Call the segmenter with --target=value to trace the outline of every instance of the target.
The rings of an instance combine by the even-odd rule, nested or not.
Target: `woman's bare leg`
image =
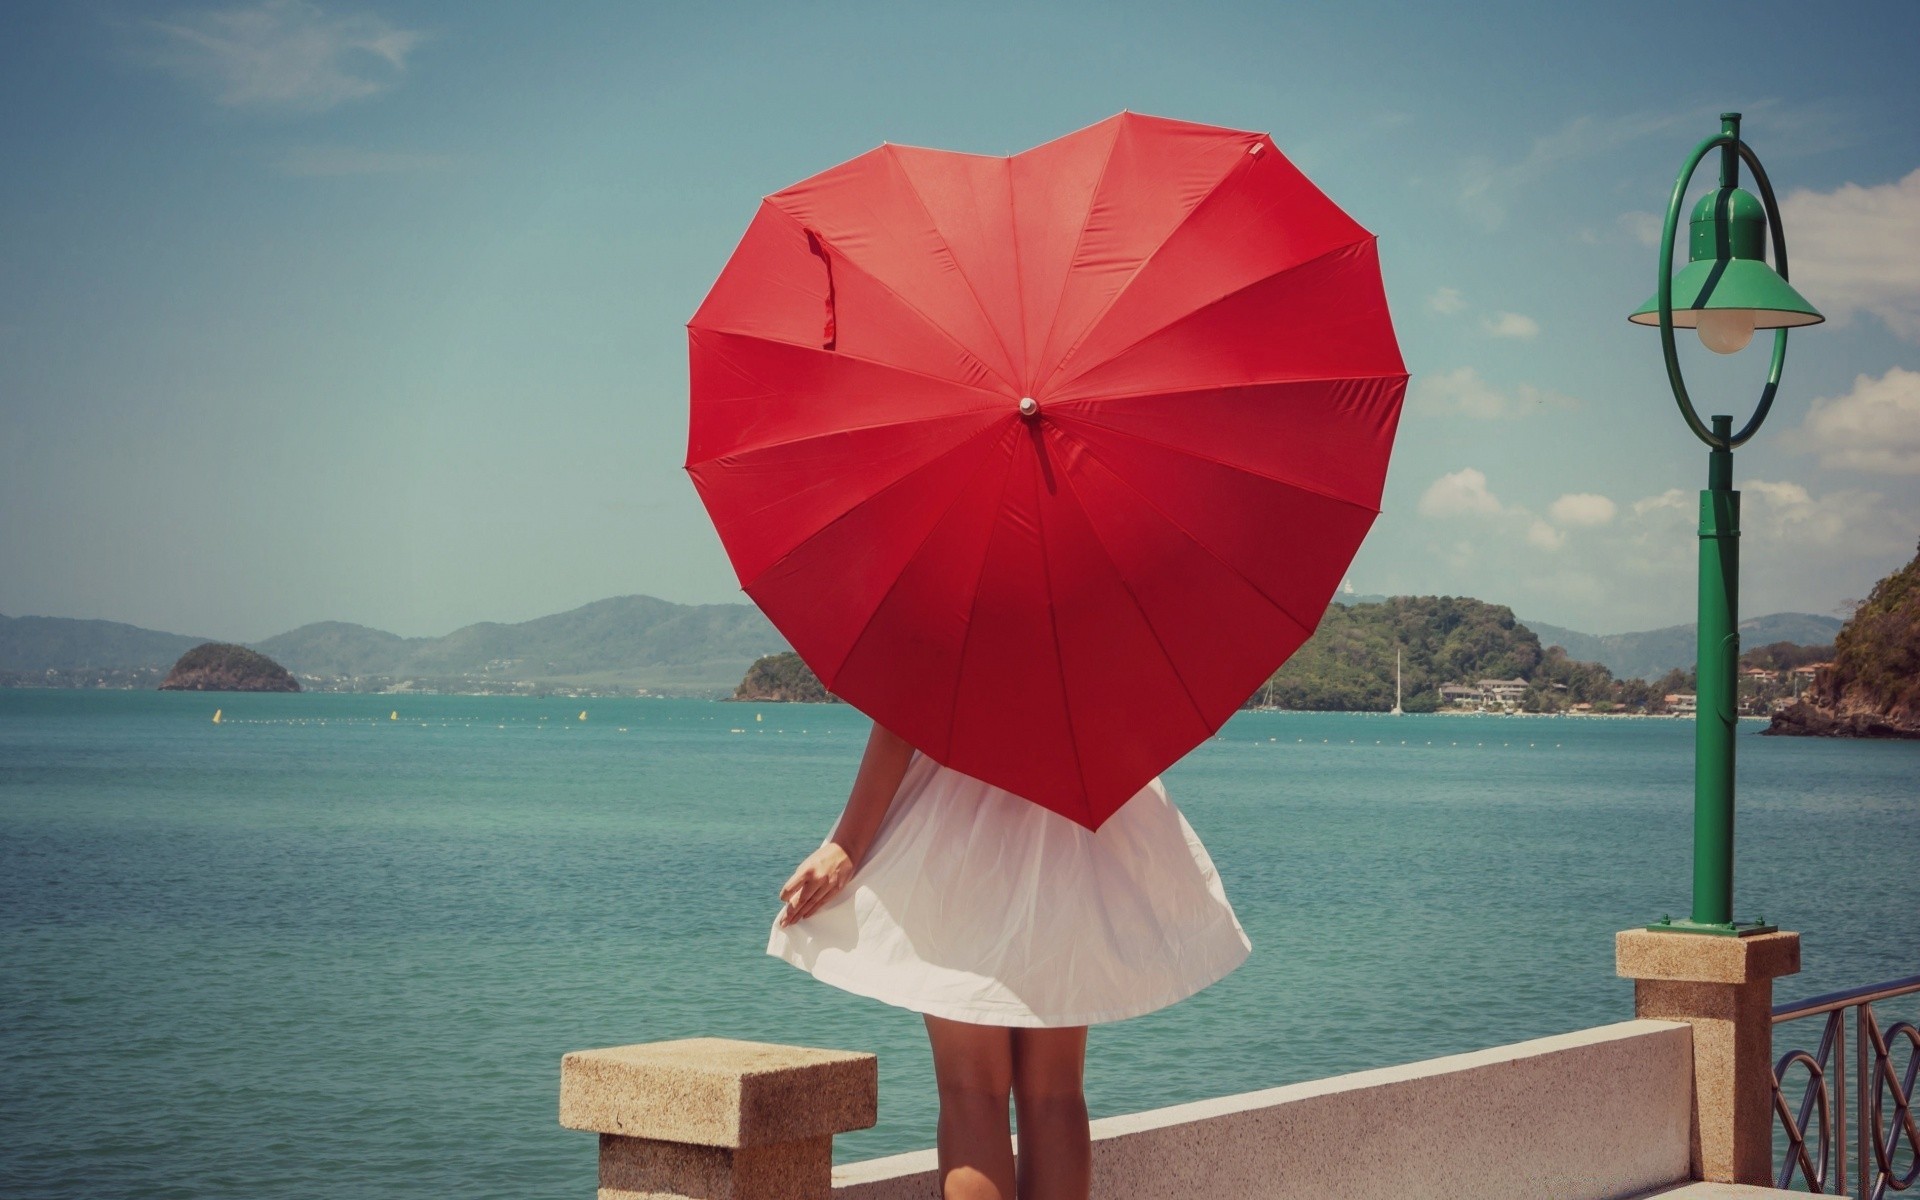
[[[1012,1031],[1005,1027],[976,1025],[929,1016],[924,1017],[932,1047],[940,1105],[937,1144],[943,1200],[1014,1200],[1016,1193],[1008,1106],[1013,1077]]]
[[[1081,1027],[1040,1029],[1013,1029],[1013,1091],[1019,1126],[1018,1200],[1088,1200],[1091,1174],[1090,1130],[1083,1090],[1083,1078],[1087,1028]]]

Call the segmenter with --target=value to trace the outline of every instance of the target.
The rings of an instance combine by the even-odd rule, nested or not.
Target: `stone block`
[[[700,1038],[572,1052],[562,1057],[560,1119],[563,1126],[633,1139],[735,1149],[808,1141],[874,1125],[877,1119],[878,1067],[873,1054],[707,1038]]]
[[[797,1142],[739,1148],[712,1147],[601,1134],[597,1200],[828,1200],[831,1194],[832,1138],[826,1135]]]
[[[1633,929],[1616,933],[1616,973],[1625,978],[1709,983],[1740,984],[1798,973],[1800,969],[1800,935],[1785,931],[1741,937],[1727,937]]]

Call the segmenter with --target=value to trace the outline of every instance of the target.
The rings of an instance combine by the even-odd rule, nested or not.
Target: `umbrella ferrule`
[[[1038,402],[1030,396],[1021,398],[1018,404],[1018,411],[1022,417],[1031,420],[1037,417],[1039,410]]]

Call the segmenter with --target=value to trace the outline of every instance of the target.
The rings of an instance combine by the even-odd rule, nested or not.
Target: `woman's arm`
[[[900,785],[914,748],[875,722],[848,800],[829,842],[807,857],[780,890],[779,897],[787,904],[778,920],[783,927],[810,915],[840,892],[864,859]]]

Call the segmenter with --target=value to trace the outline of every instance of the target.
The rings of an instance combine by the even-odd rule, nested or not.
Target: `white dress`
[[[1220,979],[1244,961],[1251,949],[1204,847],[1156,777],[1094,832],[1064,817],[915,753],[865,861],[839,895],[805,920],[773,928],[767,950],[838,988],[922,1013],[981,1025],[1063,1027],[1122,1020],[1172,1004]]]

